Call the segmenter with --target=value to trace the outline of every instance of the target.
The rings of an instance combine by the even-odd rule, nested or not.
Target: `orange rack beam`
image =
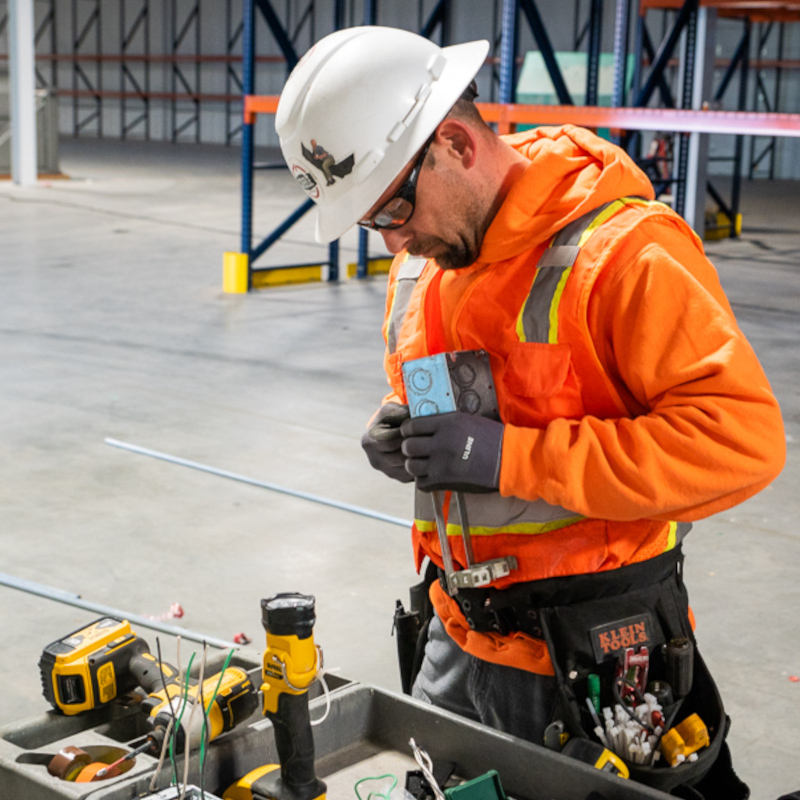
[[[553,125],[572,124],[584,127],[664,131],[800,137],[800,114],[753,112],[704,111],[640,108],[616,108],[581,106],[528,105],[486,103],[477,103],[478,108],[487,122],[497,122],[499,133],[510,133],[517,124],[549,124]],[[279,97],[247,95],[244,99],[244,124],[253,124],[257,113],[276,113]]]
[[[271,114],[277,111],[279,96],[268,96],[244,95],[244,124],[254,124],[256,113],[266,113]]]
[[[510,133],[516,124],[572,124],[592,128],[610,128],[626,130],[644,130],[800,137],[800,114],[756,112],[741,112],[636,108],[617,108],[573,106],[477,104],[486,122],[497,122],[499,133]]]
[[[790,22],[800,20],[800,3],[795,0],[700,0],[699,6],[718,9],[720,16],[731,17],[749,17],[752,21],[763,22],[775,21],[780,22]],[[639,14],[644,15],[648,9],[680,9],[684,4],[685,0],[640,0]]]

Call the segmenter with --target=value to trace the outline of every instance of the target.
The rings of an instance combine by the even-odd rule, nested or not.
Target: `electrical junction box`
[[[496,770],[490,770],[485,774],[457,786],[445,789],[444,793],[446,800],[509,800],[502,787],[499,776]]]
[[[499,421],[498,406],[488,354],[482,349],[444,353],[409,361],[403,364],[402,369],[411,418],[459,411],[488,417]]]

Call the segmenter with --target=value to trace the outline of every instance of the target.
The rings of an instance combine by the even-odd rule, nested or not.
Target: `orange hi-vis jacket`
[[[392,390],[384,402],[407,402],[400,368],[404,362],[443,351],[484,349],[489,355],[504,430],[499,492],[465,496],[476,562],[514,554],[519,568],[494,585],[605,571],[654,557],[677,545],[690,522],[736,505],[765,487],[780,471],[786,454],[781,414],[759,362],[741,331],[699,239],[679,216],[653,199],[649,180],[622,151],[581,128],[537,128],[503,138],[532,162],[513,186],[485,236],[477,262],[468,268],[443,271],[433,262],[399,253],[390,273],[384,334],[387,344],[385,367]],[[430,595],[448,633],[465,651],[490,662],[552,675],[552,664],[544,642],[520,632],[504,635],[471,631],[454,600],[435,582]],[[418,569],[425,555],[443,565],[429,494],[416,491],[413,541]],[[446,527],[457,569],[465,564],[456,512]]]
[[[407,402],[401,374],[402,363],[442,351],[484,349],[489,355],[504,430],[499,492],[465,496],[476,562],[514,554],[519,568],[493,586],[610,570],[657,556],[675,546],[693,521],[737,504],[766,486],[780,471],[786,454],[781,414],[759,362],[739,328],[715,272],[695,234],[677,214],[655,201],[649,180],[622,151],[582,129],[568,126],[528,131],[503,138],[532,162],[510,191],[487,232],[476,264],[460,270],[440,270],[434,262],[398,254],[390,273],[384,334],[387,344],[385,367],[392,390],[384,402]],[[472,631],[454,600],[435,582],[430,595],[449,635],[467,652],[491,662],[552,675],[552,664],[545,643],[518,631],[505,635]],[[416,491],[413,539],[418,569],[425,554],[441,567],[442,563],[430,495]],[[454,513],[446,528],[457,568],[465,565],[458,514]]]

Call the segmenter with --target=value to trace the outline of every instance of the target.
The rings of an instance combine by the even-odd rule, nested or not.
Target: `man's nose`
[[[410,232],[406,230],[406,226],[404,225],[399,228],[391,229],[379,229],[386,247],[391,254],[396,254],[405,249],[408,243],[412,238]]]

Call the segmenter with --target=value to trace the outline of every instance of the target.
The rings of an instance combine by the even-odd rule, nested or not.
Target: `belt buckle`
[[[459,608],[471,630],[479,632],[494,632],[503,635],[508,633],[509,629],[497,612],[491,606],[491,597],[486,593],[484,597],[479,598],[473,597],[468,599],[462,592],[455,596]]]
[[[501,635],[506,635],[511,632],[512,628],[507,623],[501,615],[502,610],[496,610],[492,604],[492,596],[489,594],[484,598],[482,611],[492,620],[489,625],[490,630]]]

